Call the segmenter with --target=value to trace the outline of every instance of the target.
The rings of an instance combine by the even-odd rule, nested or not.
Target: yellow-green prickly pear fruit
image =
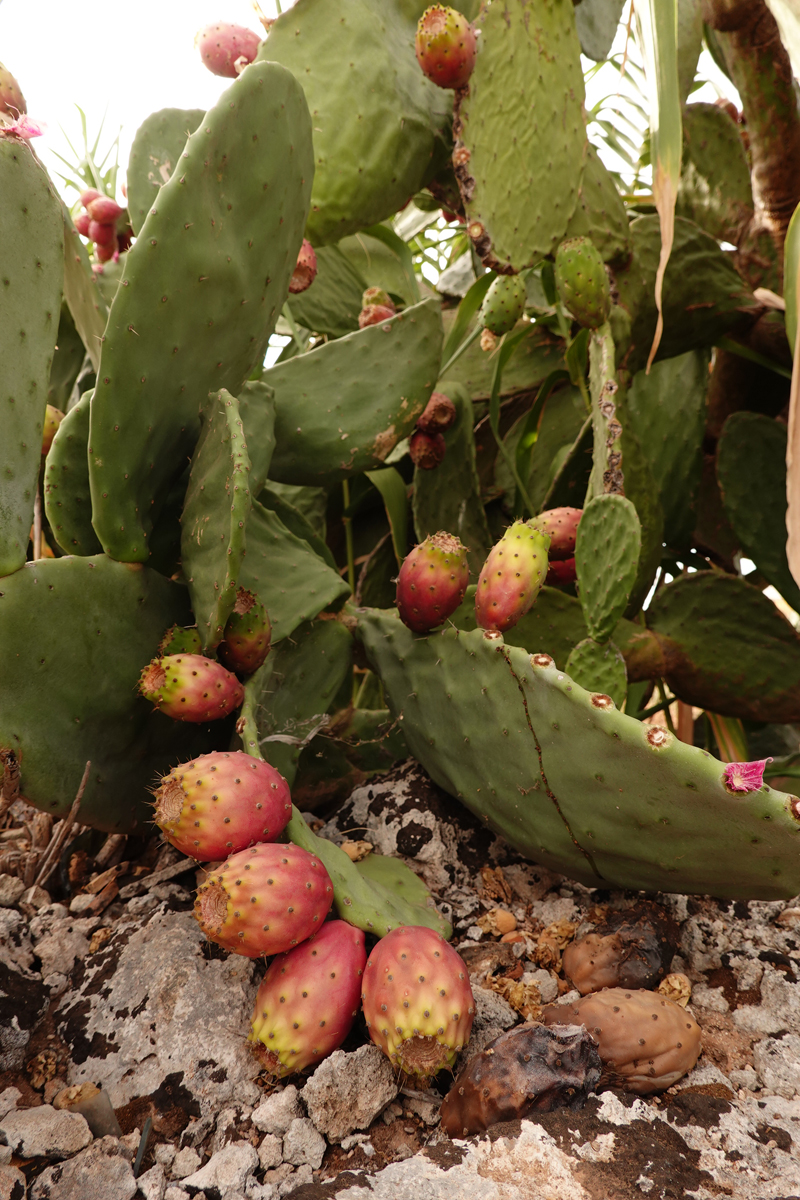
[[[480,320],[483,327],[498,336],[510,331],[524,314],[526,298],[526,290],[523,280],[517,275],[500,275],[492,283],[483,302],[480,313]]]
[[[555,279],[561,301],[565,307],[582,326],[592,329],[598,328],[608,320],[611,307],[610,285],[600,253],[588,237],[578,237],[563,241],[556,252],[555,265]]]

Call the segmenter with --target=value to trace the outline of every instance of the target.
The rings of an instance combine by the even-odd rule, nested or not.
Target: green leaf
[[[408,537],[408,502],[406,485],[400,473],[392,466],[381,470],[364,472],[366,476],[380,493],[383,499],[391,531],[393,545],[398,567],[400,567],[407,551]]]

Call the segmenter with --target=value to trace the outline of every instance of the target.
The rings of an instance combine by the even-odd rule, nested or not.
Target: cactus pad
[[[695,102],[683,109],[683,161],[676,201],[676,215],[689,219],[720,241],[731,241],[738,244],[742,229],[753,214],[753,198],[747,157],[738,127],[724,108],[716,104]]]
[[[134,234],[138,235],[151,208],[155,203],[159,190],[171,177],[191,133],[195,131],[206,114],[203,109],[190,109],[167,108],[151,114],[139,127],[133,140],[127,168],[127,196],[129,217]]]
[[[641,546],[641,527],[633,504],[623,496],[603,495],[595,498],[585,508],[578,529],[575,554],[578,577],[578,590],[587,627],[591,637],[601,643],[608,639],[625,610],[636,578]]]
[[[67,414],[58,429],[46,459],[44,481],[44,501],[45,513],[56,542],[68,554],[88,556],[101,552],[101,546],[91,523],[91,503],[87,449],[92,391],[90,388]]]
[[[617,707],[622,710],[627,694],[627,677],[625,661],[621,652],[613,642],[609,641],[602,645],[588,637],[576,645],[570,653],[564,671],[586,691],[609,695]]]

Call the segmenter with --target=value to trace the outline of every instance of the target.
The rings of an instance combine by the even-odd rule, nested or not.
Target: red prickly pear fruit
[[[307,239],[303,239],[294,270],[289,285],[289,294],[299,294],[308,289],[314,281],[317,273],[317,258],[313,247]]]
[[[436,433],[432,435],[417,429],[409,440],[409,454],[415,466],[425,470],[435,469],[443,461],[446,451],[446,446],[442,433]]]
[[[530,521],[533,527],[548,535],[550,539],[549,558],[562,560],[572,558],[575,552],[577,529],[583,513],[582,509],[567,507],[561,507],[544,511]]]
[[[396,306],[387,291],[379,287],[370,287],[365,290],[362,296],[362,310],[374,305],[379,305],[390,309],[393,313],[396,312]]]
[[[417,633],[426,633],[443,623],[462,603],[469,581],[469,574],[466,549],[457,538],[443,530],[428,537],[406,556],[400,569],[397,581],[396,600],[400,618],[407,627]]]
[[[257,994],[249,1040],[255,1043],[254,1051],[267,1074],[274,1079],[282,1078],[317,1063],[340,1046],[351,1029],[359,1009],[362,978],[367,956],[362,931],[344,921],[334,920],[325,923],[320,931],[294,949],[276,957],[270,965]]]
[[[195,45],[200,51],[203,62],[211,72],[216,75],[235,79],[243,68],[254,60],[260,43],[258,35],[246,27],[220,22],[216,22],[206,26],[198,32],[195,38]]]
[[[474,67],[476,52],[476,36],[473,28],[465,16],[453,9],[439,5],[433,5],[424,12],[418,23],[415,42],[416,57],[425,75],[439,87],[453,89],[463,88],[467,83]]]
[[[294,844],[267,843],[256,845],[231,856],[200,885],[194,905],[194,916],[208,938],[227,949],[252,958],[286,952],[321,928],[333,902],[333,886],[327,871],[319,859]]]
[[[172,654],[152,661],[142,672],[139,684],[140,693],[164,713],[176,720],[201,723],[224,717],[242,705],[245,692],[241,683],[219,663],[197,654]]]
[[[89,204],[93,202],[96,199],[100,198],[104,195],[96,189],[90,188],[81,193],[79,198],[80,202],[84,209],[88,209]]]
[[[568,559],[549,561],[545,583],[549,586],[562,586],[574,583],[577,578],[576,562],[574,556]]]
[[[398,927],[380,940],[370,954],[364,972],[362,988],[362,1005],[371,1039],[405,1075],[423,1085],[443,1068],[452,1068],[458,1054],[469,1040],[475,1008],[467,967],[462,959],[440,934],[426,927]]]
[[[88,212],[81,212],[76,218],[74,222],[75,228],[80,235],[84,237],[89,237],[90,218]]]
[[[159,658],[169,655],[182,654],[200,654],[202,647],[201,639],[197,627],[182,627],[178,625],[172,625],[166,632],[159,645]]]
[[[46,407],[45,419],[43,424],[42,455],[46,456],[52,444],[53,439],[65,415],[64,412],[49,404]]]
[[[478,625],[485,629],[503,632],[513,627],[530,609],[544,581],[548,567],[549,537],[525,521],[516,521],[506,531],[502,538],[492,549],[480,573],[475,598],[475,608]]]
[[[271,626],[267,612],[255,595],[241,587],[237,592],[234,608],[224,627],[223,639],[217,648],[218,659],[230,670],[245,675],[251,674],[261,666],[269,654],[271,641]]]
[[[90,219],[88,235],[89,239],[99,246],[108,246],[116,244],[116,232],[113,224],[103,223]]]
[[[384,305],[376,304],[371,304],[361,310],[358,320],[360,329],[385,321],[391,318],[395,315],[395,308]]]
[[[288,784],[274,767],[241,751],[210,753],[174,768],[161,779],[159,787],[155,791],[155,821],[168,841],[181,852],[199,861],[218,861],[258,843],[275,841],[291,818],[292,806]]]
[[[14,118],[27,113],[26,101],[14,76],[0,62],[0,113],[4,113]]]
[[[446,432],[454,424],[456,417],[456,410],[454,404],[447,395],[439,392],[433,392],[423,412],[417,422],[417,429],[430,436]]]
[[[123,215],[125,210],[118,205],[112,198],[105,196],[98,196],[86,206],[90,220],[103,224],[113,224]]]
[[[108,262],[117,259],[119,253],[115,241],[108,245],[97,245],[95,248],[95,253],[98,260],[102,263]]]

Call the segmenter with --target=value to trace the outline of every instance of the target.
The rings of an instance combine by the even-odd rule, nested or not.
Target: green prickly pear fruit
[[[434,391],[417,422],[417,429],[429,435],[442,434],[452,426],[456,418],[456,410],[454,404],[446,394]]]
[[[378,305],[386,307],[395,312],[397,307],[386,290],[379,287],[370,287],[365,290],[362,296],[362,308],[365,309],[372,305]]]
[[[200,51],[203,62],[211,72],[216,75],[235,79],[247,65],[255,59],[260,43],[258,35],[248,28],[222,22],[217,22],[206,26],[198,32],[195,38],[195,45]]]
[[[425,75],[439,87],[451,89],[463,88],[467,83],[474,67],[477,44],[474,29],[465,16],[454,9],[440,5],[433,5],[424,12],[418,23],[415,42],[416,57]]]
[[[52,444],[53,439],[65,415],[64,412],[53,406],[47,403],[46,408],[45,419],[43,424],[42,455],[46,456]]]
[[[557,249],[555,261],[555,279],[561,300],[565,307],[582,326],[596,330],[608,320],[611,308],[610,286],[601,255],[588,237],[577,237],[563,241]]]
[[[250,675],[261,666],[269,654],[271,642],[271,624],[266,610],[254,594],[243,588],[239,588],[233,610],[224,627],[223,639],[217,648],[218,659],[229,669],[243,675]]]
[[[517,275],[500,275],[492,283],[484,299],[480,312],[480,319],[482,326],[496,336],[502,335],[513,329],[519,319],[524,315],[526,299],[526,290],[523,280]]]
[[[181,654],[199,654],[203,648],[199,631],[196,626],[190,627],[182,627],[178,625],[174,625],[167,630],[159,645],[158,658],[170,655]]]
[[[15,118],[27,112],[26,101],[15,78],[4,65],[0,62],[0,112]]]
[[[143,671],[139,684],[141,694],[163,712],[174,719],[194,723],[203,723],[227,716],[242,704],[244,697],[243,685],[220,664],[197,654],[172,654],[152,661]]]
[[[400,618],[407,627],[417,633],[426,633],[440,625],[457,609],[464,597],[469,581],[469,574],[466,549],[457,538],[443,530],[428,537],[406,556],[398,574],[396,599]]]
[[[393,930],[380,940],[370,954],[363,976],[362,1005],[371,1039],[407,1077],[423,1085],[443,1068],[452,1068],[459,1052],[468,1042],[475,1010],[467,967],[459,955],[440,934],[426,927],[401,927]]]
[[[303,239],[294,270],[290,280],[289,289],[290,294],[298,294],[303,292],[311,286],[317,274],[317,258],[313,247],[307,239]]]
[[[516,521],[506,531],[502,538],[492,549],[480,573],[475,598],[476,621],[483,629],[504,632],[512,627],[529,611],[547,575],[549,537],[528,522]]]
[[[550,537],[549,556],[552,566],[552,560],[563,560],[574,558],[578,525],[584,510],[565,506],[542,512],[530,521],[533,526]]]
[[[417,429],[409,440],[409,454],[415,466],[427,470],[435,469],[443,460],[446,452],[446,446],[442,433],[436,433],[432,435]]]

